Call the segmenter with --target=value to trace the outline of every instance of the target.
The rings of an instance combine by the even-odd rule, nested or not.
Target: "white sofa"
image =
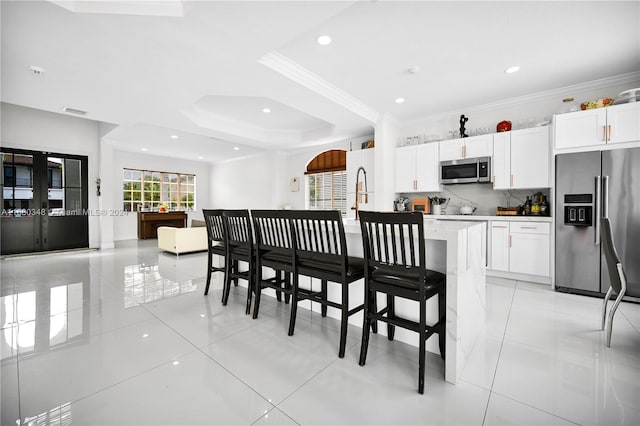
[[[157,228],[158,245],[159,249],[173,253],[177,255],[184,253],[202,251],[208,250],[208,240],[206,227],[200,226],[185,228],[179,228],[162,226]]]

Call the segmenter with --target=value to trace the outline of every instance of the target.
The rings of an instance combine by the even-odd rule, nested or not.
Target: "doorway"
[[[1,237],[0,253],[4,255],[88,247],[88,157],[82,156],[2,148],[0,153],[2,158],[2,196]]]

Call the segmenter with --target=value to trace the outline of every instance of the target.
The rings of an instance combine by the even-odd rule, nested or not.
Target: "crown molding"
[[[568,92],[603,88],[640,81],[640,72],[633,72],[604,78],[548,90],[485,104],[468,107],[465,107],[465,113],[473,113],[482,112],[522,105],[522,104],[534,102],[554,96],[563,95]],[[459,114],[459,109],[454,111],[450,111],[429,116],[425,118],[421,118],[404,122],[402,123],[406,125],[427,121],[436,121],[449,118]]]
[[[378,120],[379,114],[377,111],[324,79],[285,56],[275,51],[268,53],[258,60],[259,63],[279,73],[293,81],[322,96],[340,105],[358,115],[374,123]]]

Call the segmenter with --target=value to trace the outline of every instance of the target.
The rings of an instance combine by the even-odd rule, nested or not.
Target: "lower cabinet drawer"
[[[544,234],[550,234],[551,224],[546,222],[510,222],[510,229],[511,233],[521,233]]]

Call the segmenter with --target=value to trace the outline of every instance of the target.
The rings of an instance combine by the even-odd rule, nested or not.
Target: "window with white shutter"
[[[346,151],[340,150],[330,150],[322,153],[313,158],[307,166],[306,174],[306,196],[307,208],[311,210],[338,210],[346,217],[346,183],[347,179],[346,172]]]

